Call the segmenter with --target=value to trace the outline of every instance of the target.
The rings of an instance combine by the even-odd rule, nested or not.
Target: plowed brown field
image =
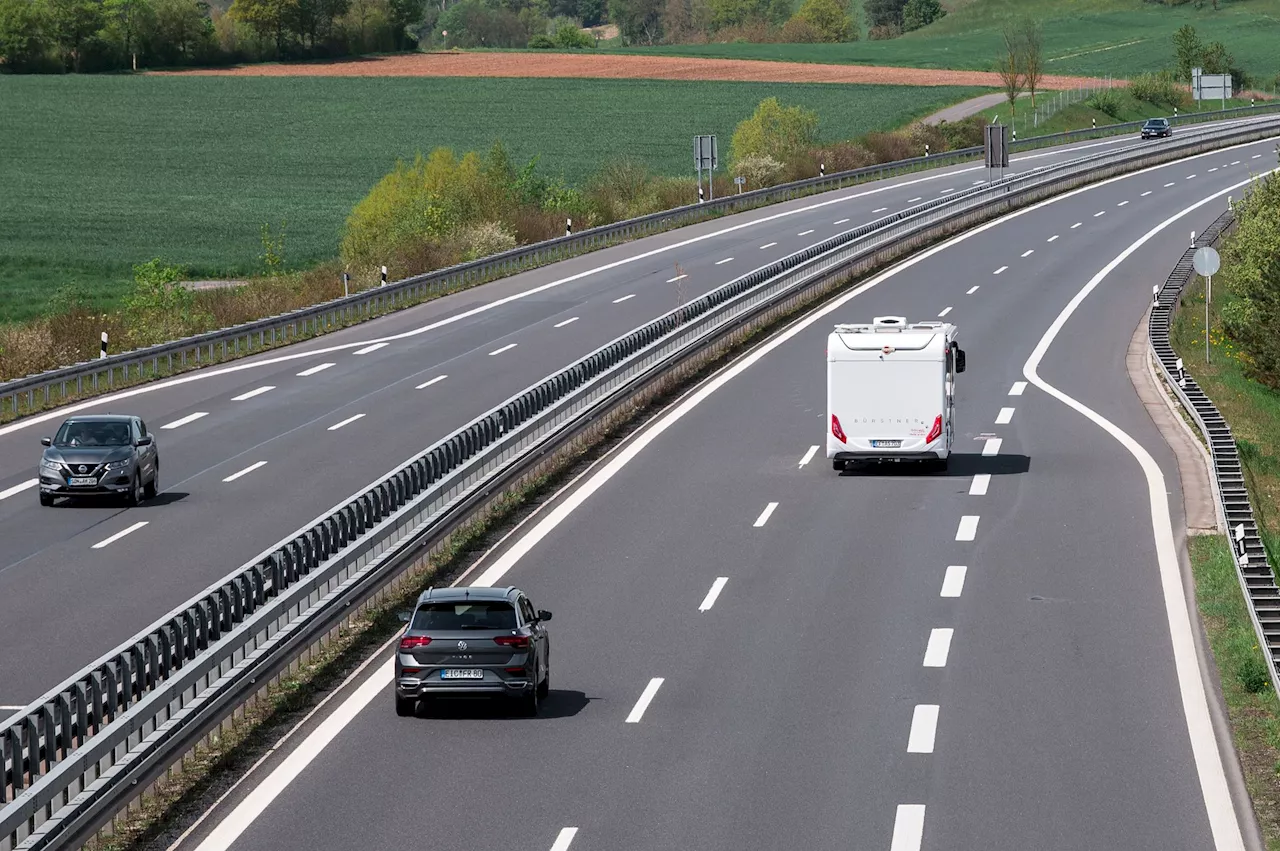
[[[624,55],[438,52],[327,62],[247,65],[237,67],[151,73],[160,74],[267,76],[338,76],[575,78],[706,80],[804,83],[852,83],[936,86],[978,86],[1000,88],[999,75],[989,72],[722,59]],[[1077,88],[1100,83],[1089,78],[1044,76],[1039,84],[1042,89]]]

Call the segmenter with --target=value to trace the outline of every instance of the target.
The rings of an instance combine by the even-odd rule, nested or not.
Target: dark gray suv
[[[549,693],[549,637],[544,623],[552,618],[551,612],[535,610],[527,596],[516,587],[498,588],[457,587],[428,589],[418,599],[414,611],[400,614],[408,625],[399,642],[395,660],[395,700],[397,716],[415,715],[419,699],[441,696],[479,697],[496,696],[518,700],[525,713],[531,716],[538,713],[539,703]]]
[[[122,415],[89,415],[66,419],[53,438],[41,438],[45,447],[39,468],[39,499],[42,506],[51,506],[57,497],[120,497],[133,506],[158,493],[158,451],[153,435],[148,433],[145,423],[139,417]]]

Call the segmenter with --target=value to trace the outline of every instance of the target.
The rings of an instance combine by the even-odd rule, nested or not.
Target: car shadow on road
[[[419,702],[417,717],[437,719],[474,719],[521,718],[521,711],[515,701],[489,698],[436,698]],[[538,715],[530,720],[566,718],[576,716],[593,700],[580,691],[552,689],[547,697],[540,702]]]
[[[53,507],[84,510],[97,510],[105,512],[119,512],[129,507],[118,500],[98,497],[90,498],[82,497],[78,498],[60,498]],[[144,501],[138,506],[132,508],[134,510],[165,506],[179,502],[190,496],[189,492],[162,492],[155,497]]]
[[[927,463],[917,462],[856,463],[849,469],[842,471],[839,475],[855,478],[880,477],[937,477],[941,478],[968,477],[983,474],[995,476],[1026,474],[1031,464],[1029,456],[1015,454],[984,456],[979,453],[952,453],[947,469],[943,471]]]

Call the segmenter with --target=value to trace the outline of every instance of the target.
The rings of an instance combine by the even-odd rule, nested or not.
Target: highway
[[[1275,166],[1272,141],[1201,156],[1075,191],[935,247],[796,323],[679,400],[547,504],[462,581],[480,585],[517,584],[552,612],[552,694],[540,719],[510,718],[494,707],[448,706],[416,719],[393,713],[389,646],[176,845],[202,851],[396,846],[415,839],[442,848],[550,848],[554,851],[785,848],[906,851],[1242,848],[1190,643],[1189,621],[1167,522],[1180,536],[1182,503],[1175,461],[1125,373],[1125,351],[1151,296],[1194,231],[1210,223],[1250,175]],[[887,314],[957,322],[969,369],[958,380],[958,454],[946,475],[893,471],[836,474],[824,459],[824,345],[831,325]]]
[[[946,168],[781,204],[618,246],[457,294],[303,344],[0,426],[0,643],[0,713],[22,706],[286,536],[468,421],[584,354],[690,299],[783,256],[890,212],[971,186],[988,176],[979,164]],[[69,410],[137,413],[158,437],[162,494],[135,510],[108,504],[39,508],[34,487],[40,437],[51,434]],[[1014,171],[1136,141],[1128,136],[1015,157]],[[67,623],[75,623],[79,642],[65,642]]]

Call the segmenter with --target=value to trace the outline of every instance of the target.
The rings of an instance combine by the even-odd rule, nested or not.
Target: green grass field
[[[732,129],[768,95],[818,111],[823,138],[841,139],[896,126],[978,93],[975,89],[650,81],[341,78],[11,77],[0,77],[0,297],[0,322],[40,313],[57,287],[75,281],[105,305],[117,297],[128,280],[131,264],[157,256],[189,266],[194,277],[234,276],[259,270],[261,225],[287,220],[285,259],[294,268],[336,256],[341,227],[350,209],[400,158],[447,144],[460,151],[485,149],[499,138],[520,164],[536,154],[545,170],[578,183],[610,158],[629,154],[665,174],[692,173],[692,135],[718,133],[725,160]]]
[[[1025,13],[1043,22],[1047,74],[1129,77],[1172,64],[1172,35],[1181,25],[1191,23],[1204,41],[1221,40],[1247,72],[1261,78],[1269,91],[1280,71],[1280,0],[1222,0],[1222,8],[1215,13],[1208,5],[1198,11],[1191,3],[1173,8],[1138,0],[972,0],[954,3],[955,11],[929,27],[894,40],[812,45],[727,44],[685,45],[626,49],[630,52],[670,55],[979,70],[989,70],[1001,51],[1000,27],[1005,20]]]

